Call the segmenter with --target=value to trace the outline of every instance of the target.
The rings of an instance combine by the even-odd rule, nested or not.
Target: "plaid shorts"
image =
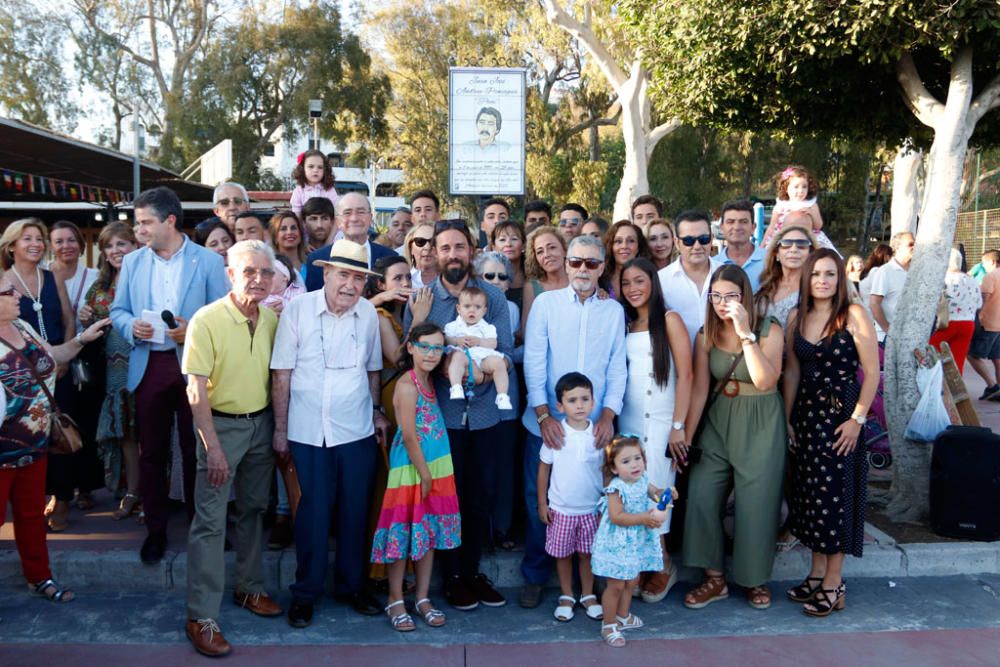
[[[593,543],[600,519],[596,513],[581,515],[566,515],[550,509],[552,519],[546,530],[545,552],[556,558],[565,558],[577,553],[591,553]]]

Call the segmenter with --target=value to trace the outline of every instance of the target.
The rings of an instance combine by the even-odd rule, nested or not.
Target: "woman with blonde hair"
[[[526,242],[524,266],[525,277],[527,281],[522,297],[521,328],[522,341],[532,303],[539,294],[549,290],[563,288],[569,285],[565,262],[567,250],[566,240],[556,227],[544,226],[536,229],[529,234]]]
[[[676,237],[673,226],[669,220],[656,218],[647,222],[642,229],[648,245],[650,258],[658,269],[663,268],[674,261],[678,255],[676,244]]]
[[[436,256],[434,248],[434,224],[430,222],[419,222],[410,229],[405,238],[403,254],[411,268],[411,281],[413,289],[419,289],[427,286],[437,278],[437,271]]]

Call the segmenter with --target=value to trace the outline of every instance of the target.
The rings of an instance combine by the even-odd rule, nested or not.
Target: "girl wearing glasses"
[[[815,239],[809,231],[799,227],[789,227],[777,233],[773,242],[768,246],[760,281],[760,287],[755,296],[758,317],[773,316],[783,327],[791,310],[795,308],[798,302],[800,280],[802,269],[810,253],[818,248]]]
[[[412,327],[398,366],[404,371],[396,386],[393,403],[399,425],[389,453],[389,476],[372,548],[371,562],[388,564],[389,590],[388,603],[385,610],[394,629],[402,633],[417,629],[403,602],[403,582],[407,560],[413,560],[416,574],[416,612],[429,627],[439,627],[445,624],[445,614],[434,608],[428,597],[435,549],[455,549],[461,544],[460,516],[447,431],[436,398],[431,375],[440,365],[446,351],[444,334],[438,326],[430,322],[423,322]]]
[[[704,582],[685,596],[684,605],[696,610],[729,596],[724,572],[724,544],[721,514],[732,487],[735,494],[735,517],[732,580],[747,589],[748,602],[755,609],[765,609],[771,605],[771,593],[766,584],[771,574],[775,552],[774,545],[778,527],[786,444],[786,423],[783,402],[777,391],[784,346],[782,328],[772,316],[757,317],[753,307],[751,285],[745,272],[738,266],[728,264],[716,270],[710,280],[704,328],[697,334],[694,358],[694,380],[685,431],[696,434],[694,444],[701,449],[700,462],[690,468],[689,499],[686,512],[683,557],[685,565],[705,568]],[[690,453],[686,444],[679,449],[679,465],[687,466]]]

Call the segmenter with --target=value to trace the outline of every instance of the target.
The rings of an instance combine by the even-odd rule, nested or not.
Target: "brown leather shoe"
[[[283,611],[279,605],[265,592],[260,592],[252,594],[246,593],[236,590],[234,593],[234,601],[237,605],[242,607],[257,615],[264,617],[273,617],[281,615]]]
[[[193,620],[189,619],[186,623],[186,634],[196,651],[203,655],[210,657],[221,657],[230,654],[233,649],[222,634],[217,622],[213,619],[203,619]]]

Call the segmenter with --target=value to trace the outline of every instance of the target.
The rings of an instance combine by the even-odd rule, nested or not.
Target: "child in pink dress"
[[[764,235],[763,244],[766,248],[776,234],[781,231],[790,212],[804,212],[811,220],[811,230],[820,246],[835,249],[834,245],[823,231],[823,221],[816,200],[818,192],[818,183],[805,167],[792,164],[777,176],[777,196],[770,223]],[[794,224],[800,226],[801,218],[797,218]]]
[[[299,183],[292,192],[290,204],[293,211],[300,219],[303,206],[308,199],[315,197],[324,197],[328,199],[335,205],[339,198],[338,194],[335,189],[335,181],[331,165],[328,158],[322,151],[311,149],[299,155],[297,166],[292,170],[292,177]]]

